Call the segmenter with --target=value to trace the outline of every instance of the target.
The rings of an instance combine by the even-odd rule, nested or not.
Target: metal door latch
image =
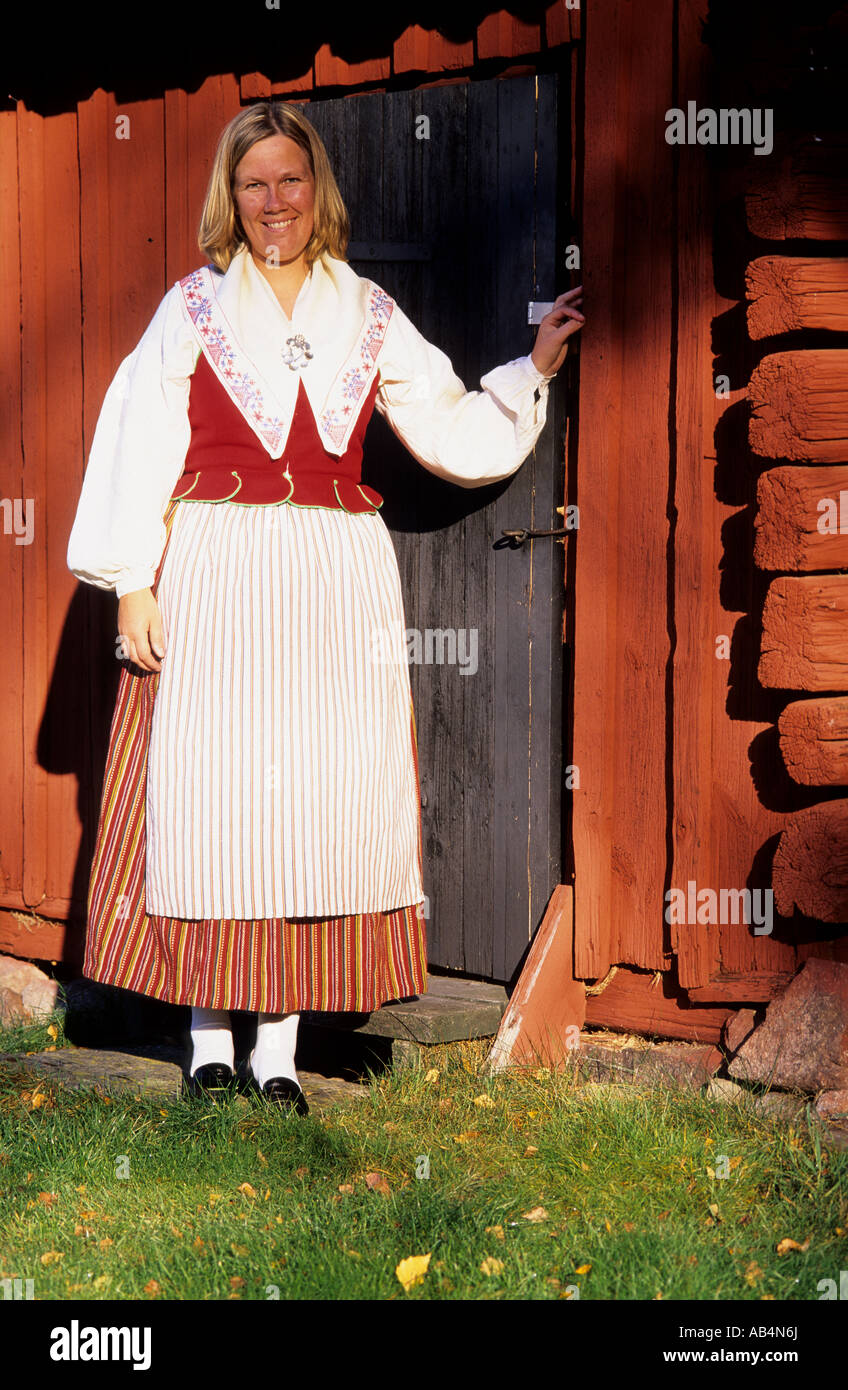
[[[547,314],[551,312],[554,306],[554,302],[550,302],[528,301],[528,316],[527,321],[528,325],[538,325]]]
[[[565,537],[567,533],[567,528],[551,530],[535,530],[520,528],[522,529],[502,530],[502,538],[494,543],[495,548],[503,548],[507,546],[511,548],[519,548],[529,539],[540,537]]]

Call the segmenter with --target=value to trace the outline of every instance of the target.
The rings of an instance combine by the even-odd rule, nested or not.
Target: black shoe
[[[302,1090],[298,1084],[290,1078],[282,1077],[269,1078],[261,1088],[261,1093],[265,1098],[278,1104],[283,1107],[293,1109],[299,1115],[304,1116],[309,1113],[309,1108]]]
[[[192,1097],[200,1097],[214,1101],[223,1097],[233,1086],[235,1079],[233,1071],[228,1065],[220,1063],[203,1064],[188,1079],[185,1086],[185,1093]]]

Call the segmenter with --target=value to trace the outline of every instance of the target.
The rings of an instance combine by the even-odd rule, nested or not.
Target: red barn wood
[[[470,683],[441,687],[420,735],[429,856],[458,866],[433,924],[433,965],[515,983],[528,950],[556,962],[560,1003],[592,1024],[715,1043],[732,1010],[768,1001],[809,955],[848,960],[848,813],[834,792],[848,776],[848,551],[845,532],[820,527],[820,500],[848,493],[848,356],[838,335],[848,331],[848,141],[839,128],[840,36],[836,4],[775,23],[765,2],[739,10],[719,0],[657,0],[650,7],[589,0],[578,10],[553,2],[457,13],[448,31],[395,17],[351,36],[316,14],[282,44],[283,17],[268,10],[233,48],[210,22],[185,59],[164,55],[168,76],[94,81],[71,72],[12,82],[15,108],[0,111],[0,307],[7,345],[2,379],[4,652],[0,842],[0,952],[79,966],[88,876],[115,688],[114,600],[76,585],[64,565],[67,540],[103,391],[168,286],[199,263],[193,235],[218,130],[243,104],[273,96],[311,106],[351,168],[363,158],[388,171],[392,148],[426,100],[444,132],[426,147],[428,174],[408,159],[361,212],[353,234],[414,310],[425,302],[440,335],[483,369],[531,347],[520,310],[583,281],[587,319],[553,393],[547,443],[501,496],[464,496],[467,512],[442,518],[450,498],[410,468],[402,482],[438,518],[417,548],[399,544],[403,581],[414,605],[439,595],[460,614],[479,600],[489,650],[497,650],[490,721]],[[441,296],[427,295],[434,171],[465,198],[463,217],[487,213],[472,272],[484,278],[509,250],[517,283],[493,320],[456,267],[443,272]],[[746,102],[775,109],[775,151],[668,144],[665,113],[674,106],[738,107]],[[666,893],[687,886],[775,891],[774,932],[758,936],[742,923],[668,922]],[[562,549],[545,538],[492,560],[491,542],[502,525],[554,528],[565,505],[579,506],[579,526]],[[492,821],[500,826],[485,902],[466,890],[460,868],[492,855]],[[827,45],[831,68],[817,76],[814,120],[804,76],[811,44]],[[34,501],[33,544],[15,543],[12,502]],[[452,728],[465,752],[455,763],[438,751]],[[532,894],[515,869],[534,856]],[[761,35],[771,36],[773,70],[757,51]],[[130,146],[115,138],[118,117],[129,119]],[[510,928],[492,942],[496,912]],[[531,951],[550,901],[547,933]]]

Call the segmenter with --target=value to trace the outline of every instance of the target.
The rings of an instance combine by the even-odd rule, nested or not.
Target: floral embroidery
[[[262,390],[250,370],[246,368],[242,355],[236,344],[230,340],[225,325],[215,316],[220,315],[209,269],[205,267],[190,274],[179,282],[188,311],[210,363],[247,420],[267,443],[272,453],[288,431],[284,421],[266,410]]]
[[[266,409],[262,390],[238,344],[232,339],[216,297],[211,272],[207,266],[183,278],[179,283],[189,314],[204,351],[219,378],[247,420],[273,452],[288,432],[289,425]],[[353,364],[341,370],[329,393],[328,402],[316,421],[319,430],[338,448],[342,447],[373,374],[394,304],[392,298],[373,283],[370,288],[363,328],[348,360]]]
[[[321,413],[318,425],[337,447],[341,447],[356,413],[356,407],[361,400],[373,373],[375,362],[382,346],[394,303],[390,296],[377,286],[371,285],[363,330],[353,350],[355,363],[341,373],[331,389],[328,404]]]

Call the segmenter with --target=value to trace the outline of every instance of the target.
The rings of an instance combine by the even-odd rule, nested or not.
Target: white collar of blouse
[[[226,272],[211,268],[218,304],[239,348],[252,365],[263,396],[266,416],[282,421],[282,438],[269,442],[267,430],[262,435],[273,456],[280,456],[285,445],[301,379],[323,440],[330,451],[342,453],[347,444],[358,409],[351,415],[349,386],[344,406],[339,392],[343,369],[355,369],[359,362],[363,333],[374,316],[375,292],[378,309],[388,298],[372,282],[357,275],[347,263],[325,254],[315,261],[298,294],[290,321],[286,316],[269,285],[243,245],[235,255]],[[300,333],[307,339],[313,356],[301,370],[293,370],[284,359],[287,339]],[[258,424],[244,412],[255,429]],[[365,398],[362,390],[358,404]]]

